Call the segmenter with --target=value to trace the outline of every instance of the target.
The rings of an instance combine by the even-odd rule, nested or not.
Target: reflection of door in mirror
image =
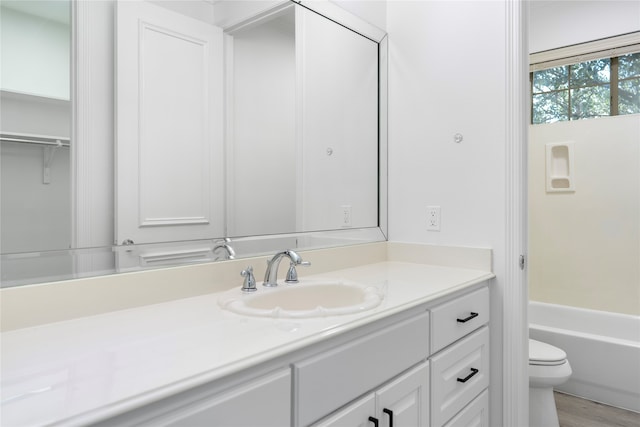
[[[1,134],[1,243],[2,253],[31,252],[67,248],[71,245],[70,141],[71,117],[70,88],[70,48],[71,42],[70,5],[68,1],[2,1],[0,6],[1,56],[0,130]],[[70,267],[61,262],[58,269],[66,270]]]
[[[117,3],[117,98],[116,241],[142,243],[214,238],[224,236],[222,122],[222,31],[214,26],[174,12],[154,4],[136,1]]]

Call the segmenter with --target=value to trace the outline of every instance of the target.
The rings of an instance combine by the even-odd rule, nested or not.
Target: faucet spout
[[[298,265],[303,264],[303,260],[295,251],[291,250],[285,250],[276,254],[268,261],[268,265],[266,270],[264,279],[263,286],[272,287],[277,286],[277,277],[278,269],[280,262],[282,258],[286,257],[290,259],[292,265]]]
[[[223,241],[219,242],[215,242],[212,251],[215,255],[218,250],[223,249],[226,253],[225,257],[223,259],[233,260],[234,259],[236,254],[234,250],[229,244],[230,240],[229,238],[225,238]]]

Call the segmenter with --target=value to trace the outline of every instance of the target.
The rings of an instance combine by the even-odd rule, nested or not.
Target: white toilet
[[[529,427],[560,427],[553,393],[553,387],[562,384],[568,380],[572,373],[571,367],[564,351],[549,344],[530,339],[529,340]]]

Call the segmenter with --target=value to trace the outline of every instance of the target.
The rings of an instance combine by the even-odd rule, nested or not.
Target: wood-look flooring
[[[560,427],[640,427],[640,413],[633,412],[599,403],[562,393],[554,392]]]

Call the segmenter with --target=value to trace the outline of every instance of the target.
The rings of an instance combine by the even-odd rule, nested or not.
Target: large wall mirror
[[[329,1],[153,1],[32,1],[2,0],[0,14],[2,21],[1,139],[2,181],[2,286],[11,286],[182,264],[259,255],[285,248],[309,249],[385,240],[386,227],[386,34]]]

